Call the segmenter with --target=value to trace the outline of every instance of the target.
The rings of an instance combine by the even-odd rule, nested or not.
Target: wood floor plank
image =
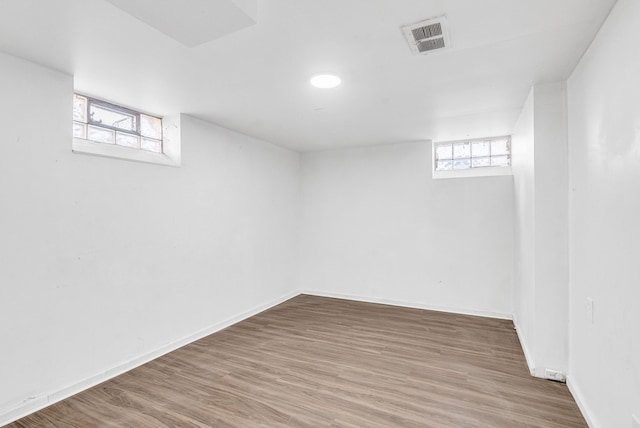
[[[302,295],[258,315],[182,348],[111,380],[10,424],[8,428],[33,427],[192,427],[247,428],[276,427],[351,428],[356,427],[379,428],[401,427],[406,428],[493,427],[570,428],[587,426],[565,385],[531,377],[512,324],[508,321]]]

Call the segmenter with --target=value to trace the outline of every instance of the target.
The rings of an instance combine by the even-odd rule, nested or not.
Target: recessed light
[[[310,83],[315,87],[324,89],[333,88],[337,87],[341,83],[341,79],[337,75],[329,74],[319,74],[314,76],[310,79]]]

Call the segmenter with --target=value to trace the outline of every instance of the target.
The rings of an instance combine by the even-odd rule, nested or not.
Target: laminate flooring
[[[218,427],[222,428],[283,427],[361,427],[365,428],[460,427],[587,427],[565,384],[530,377],[513,324],[509,321],[302,295],[273,308],[15,422],[7,427]]]

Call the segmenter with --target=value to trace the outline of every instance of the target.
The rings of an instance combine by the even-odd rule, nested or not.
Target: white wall
[[[535,215],[535,278],[536,290],[535,294],[536,316],[536,375],[544,378],[544,369],[549,368],[566,374],[568,369],[568,233],[568,154],[566,86],[565,82],[553,83],[534,86]]]
[[[535,174],[534,151],[535,140],[534,135],[534,91],[532,87],[512,135],[512,166],[514,186],[514,321],[530,369],[535,372],[535,300],[536,296],[535,289]]]
[[[592,421],[594,428],[630,427],[632,412],[640,418],[640,272],[637,265],[640,258],[640,133],[640,33],[637,26],[640,21],[640,2],[636,0],[619,0],[597,37],[568,82],[570,163],[570,386]],[[594,300],[594,317],[591,323],[586,316],[585,304],[588,297]]]
[[[0,53],[0,122],[2,155],[0,159],[0,424],[18,411],[43,405],[63,389],[90,380],[164,347],[225,323],[295,293],[299,154],[184,116],[182,122],[182,168],[174,168],[71,153],[71,77]]]
[[[300,287],[314,293],[472,313],[510,317],[512,310],[513,234],[513,185],[511,176],[477,178],[432,180],[431,175],[431,144],[423,141],[362,148],[306,153],[302,155],[302,182]]]
[[[566,374],[568,367],[568,227],[567,119],[566,86],[564,82],[535,85],[530,93],[514,130],[512,143],[515,196],[515,258],[514,305],[515,311],[514,318],[532,375],[546,378],[545,369],[551,369]]]

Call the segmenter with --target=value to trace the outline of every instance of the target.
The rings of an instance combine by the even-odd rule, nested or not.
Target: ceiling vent
[[[446,16],[442,16],[435,18],[429,19],[415,24],[402,27],[403,31],[411,49],[416,54],[423,54],[430,53],[450,47],[450,45],[446,23]]]

